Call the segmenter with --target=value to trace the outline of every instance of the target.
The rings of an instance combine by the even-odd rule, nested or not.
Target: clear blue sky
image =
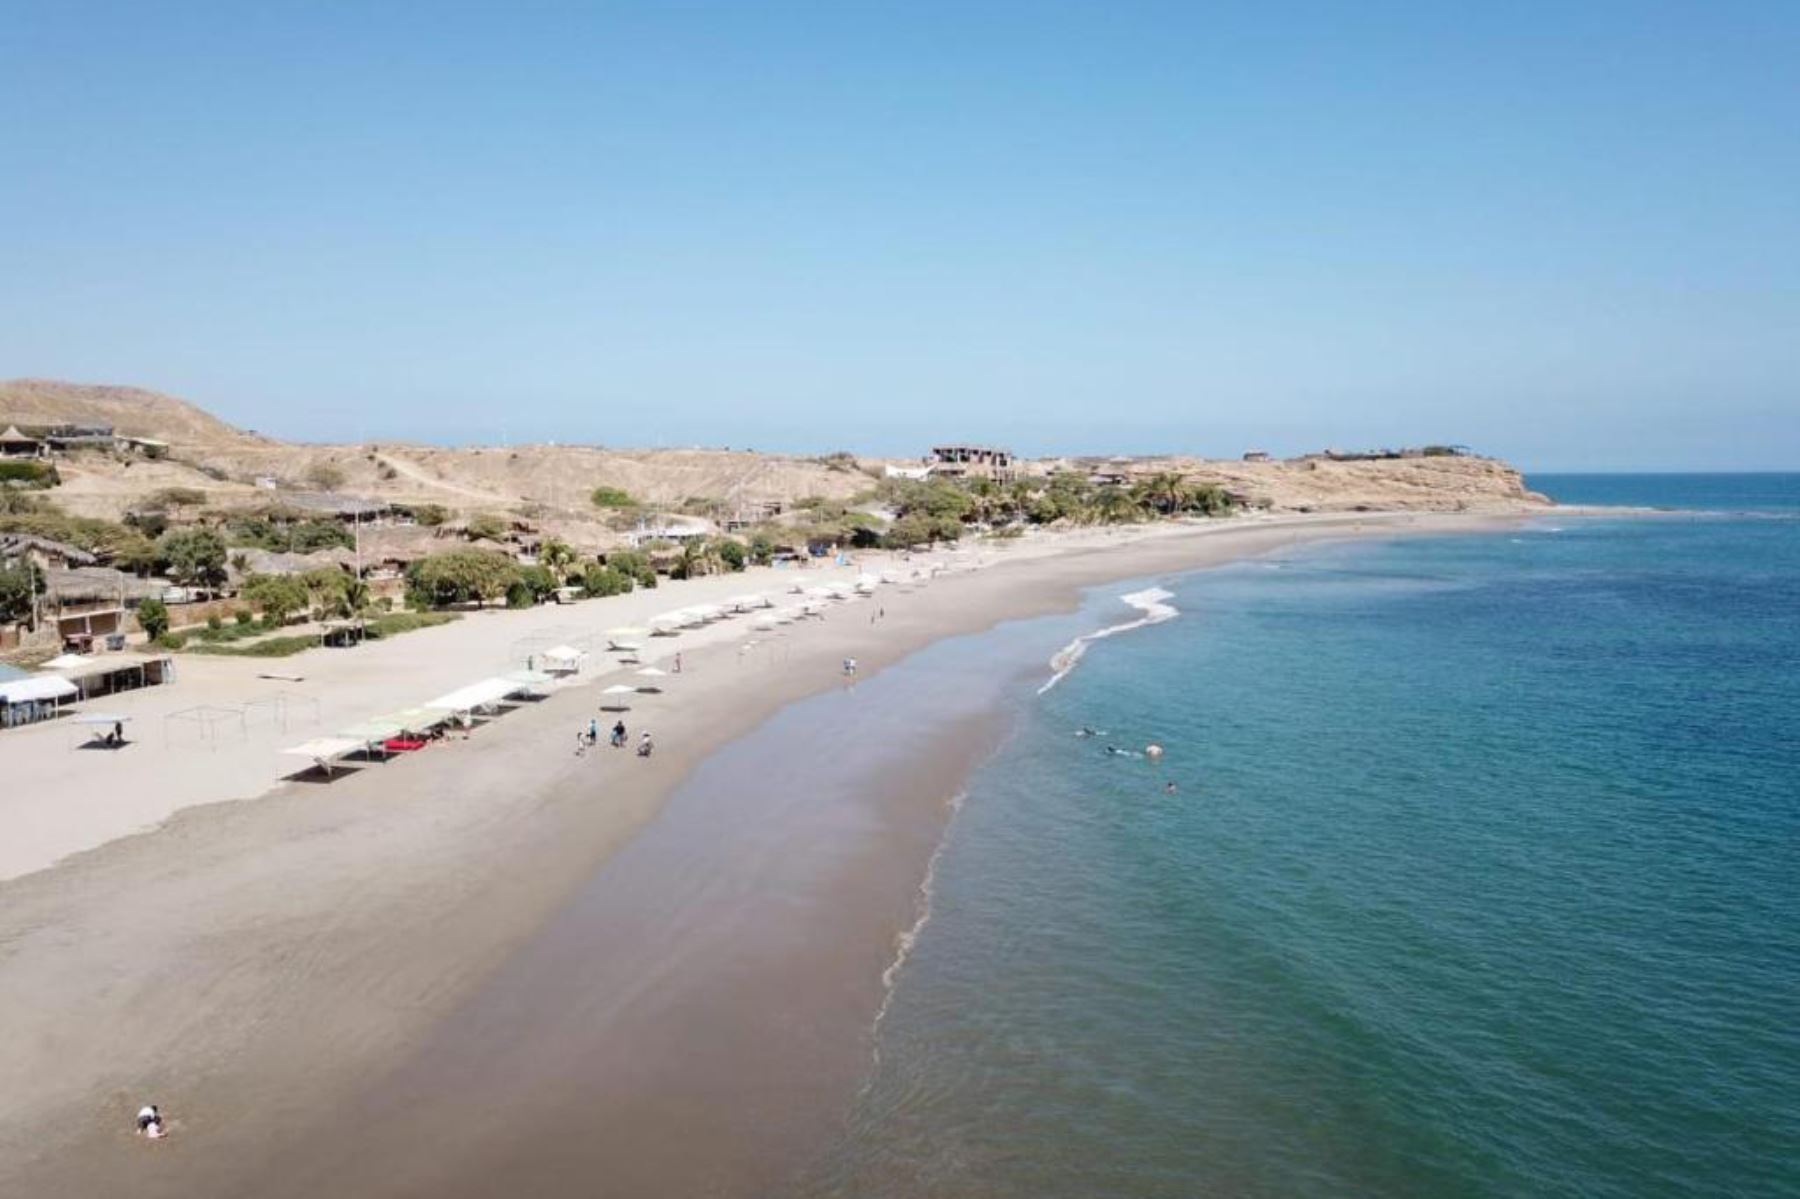
[[[0,111],[0,374],[136,383],[184,395],[249,428],[305,439],[557,440],[914,452],[938,437],[1004,441],[1023,451],[1277,450],[1454,439],[1535,467],[1800,468],[1800,3],[893,4],[96,4],[8,4]]]

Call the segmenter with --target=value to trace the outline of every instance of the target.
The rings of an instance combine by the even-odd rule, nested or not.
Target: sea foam
[[[1072,670],[1093,642],[1113,635],[1169,620],[1179,615],[1179,610],[1167,602],[1173,598],[1173,593],[1160,588],[1152,588],[1120,596],[1122,602],[1144,613],[1139,618],[1077,637],[1050,659],[1052,675],[1039,689],[1038,694],[1045,694]]]

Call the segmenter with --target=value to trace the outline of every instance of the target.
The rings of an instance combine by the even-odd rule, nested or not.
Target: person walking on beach
[[[682,673],[682,654],[678,651],[673,659],[672,672],[676,674]]]
[[[590,718],[588,729],[588,743],[591,747],[597,745],[598,739],[598,727],[597,718]]]
[[[613,727],[611,735],[611,745],[616,748],[624,747],[627,737],[627,727],[621,718]]]

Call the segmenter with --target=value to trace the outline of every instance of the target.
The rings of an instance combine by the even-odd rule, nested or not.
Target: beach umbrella
[[[637,670],[636,675],[643,677],[666,677],[667,672],[657,667],[652,666]]]
[[[623,684],[617,684],[605,688],[601,695],[607,697],[599,706],[601,710],[610,711],[628,711],[631,705],[624,700],[624,696],[637,694],[638,689],[632,686]]]
[[[645,627],[633,626],[622,626],[606,630],[604,635],[611,639],[622,639],[631,640],[641,638],[649,635],[651,630]]]

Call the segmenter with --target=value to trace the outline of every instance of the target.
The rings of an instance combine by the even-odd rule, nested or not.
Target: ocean
[[[1800,1191],[1800,476],[1536,476],[1530,482],[1563,502],[1679,508],[1654,515],[1542,518],[1515,532],[1336,544],[1093,592],[1082,614],[1088,629],[1140,619],[1119,596],[1161,587],[1178,616],[1092,642],[1057,686],[1015,685],[1011,734],[971,779],[932,868],[928,913],[897,970],[873,1040],[873,1067],[843,1132],[796,1189],[807,1195],[894,1196],[1770,1196]]]

